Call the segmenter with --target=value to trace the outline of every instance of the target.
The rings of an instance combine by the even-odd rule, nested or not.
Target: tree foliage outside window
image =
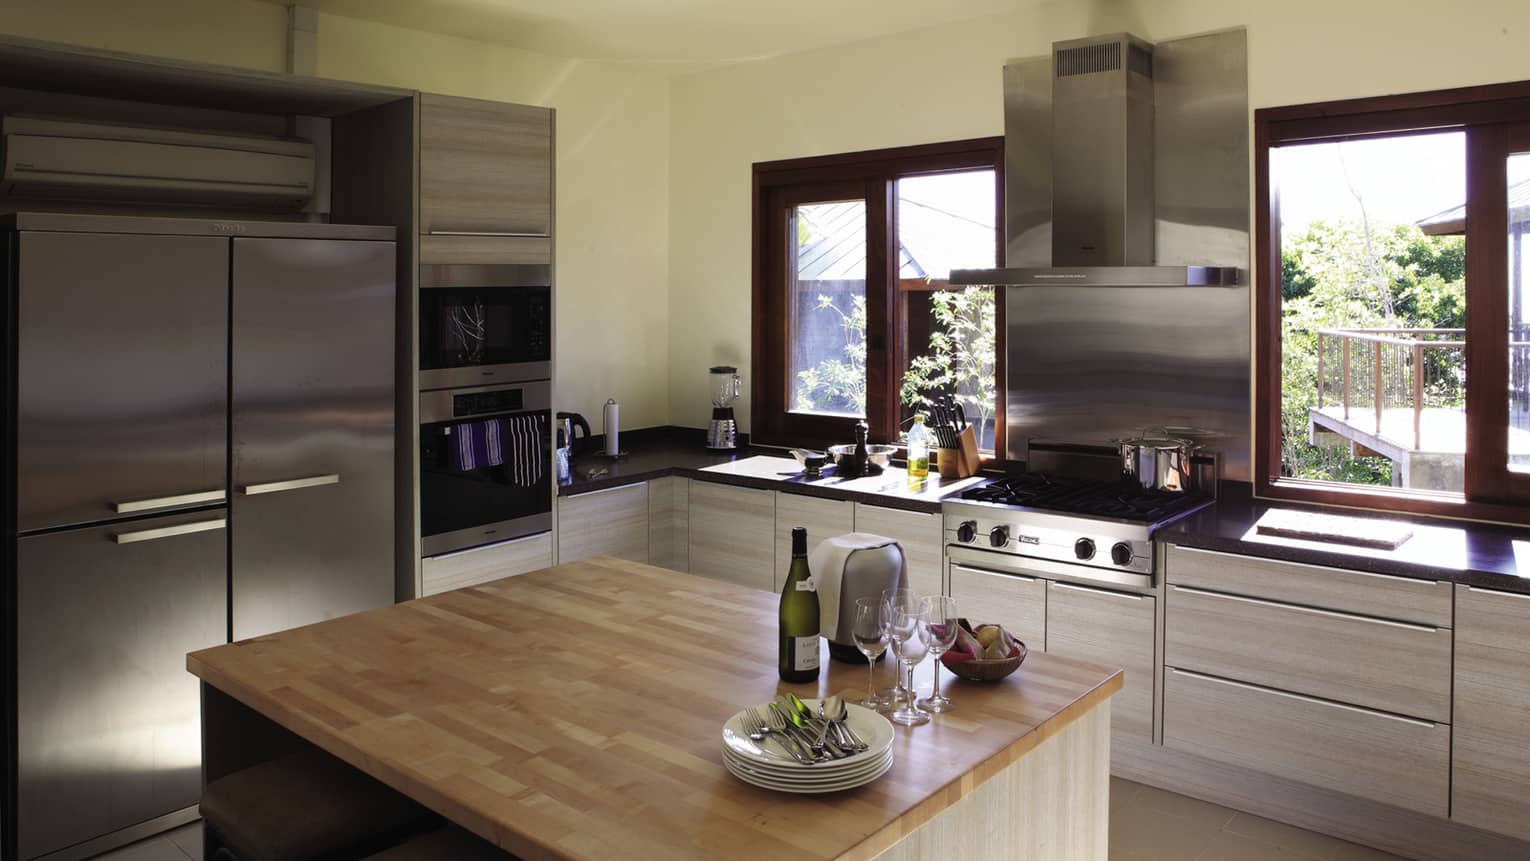
[[[839,317],[839,326],[843,339],[841,356],[822,360],[816,366],[798,372],[795,401],[797,410],[817,412],[847,413],[853,415],[864,415],[866,407],[866,344],[867,306],[864,294],[852,296],[850,312],[843,311],[829,294],[818,294],[815,310],[821,313],[826,311]]]
[[[930,335],[930,354],[912,357],[905,373],[900,397],[903,405],[916,408],[933,406],[935,397],[953,393],[979,437],[979,448],[992,451],[994,410],[996,399],[996,309],[995,292],[992,288],[973,286],[964,289],[936,291],[930,294],[933,317],[937,327]]]
[[[1346,219],[1332,222],[1314,221],[1302,234],[1282,237],[1282,475],[1293,477],[1378,485],[1392,485],[1392,463],[1385,458],[1352,456],[1347,446],[1313,446],[1308,440],[1309,409],[1317,405],[1318,356],[1317,331],[1324,328],[1461,328],[1465,326],[1464,236],[1427,236],[1414,224],[1379,225]],[[1458,408],[1464,407],[1464,366],[1461,351],[1425,350],[1428,404]],[[1325,404],[1338,396],[1330,389]]]

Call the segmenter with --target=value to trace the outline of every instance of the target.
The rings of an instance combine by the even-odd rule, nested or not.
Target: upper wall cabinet
[[[512,237],[549,237],[552,221],[553,110],[543,108],[422,93],[420,105],[420,221],[422,234],[437,236]]]

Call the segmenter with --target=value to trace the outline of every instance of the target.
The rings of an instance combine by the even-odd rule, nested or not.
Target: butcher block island
[[[203,681],[204,780],[210,781],[298,748],[316,746],[454,823],[524,859],[1069,859],[1106,859],[1108,829],[1109,699],[1123,684],[1118,670],[1033,652],[1018,672],[995,684],[945,681],[957,708],[915,728],[896,727],[892,771],[860,789],[799,796],[756,788],[727,774],[720,753],[723,722],[744,706],[762,703],[789,689],[805,699],[840,692],[853,701],[863,696],[867,669],[827,661],[817,684],[783,685],[776,674],[777,595],[602,556],[191,654],[187,668]],[[877,682],[892,681],[884,663]],[[932,663],[921,665],[924,686]]]

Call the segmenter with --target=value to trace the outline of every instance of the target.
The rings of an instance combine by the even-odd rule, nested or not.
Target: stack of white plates
[[[856,705],[848,705],[847,724],[856,735],[870,746],[867,750],[842,759],[805,764],[789,757],[773,739],[757,742],[751,739],[744,724],[742,711],[729,718],[724,727],[722,752],[725,768],[740,780],[762,788],[795,793],[819,793],[845,790],[863,785],[879,778],[891,768],[893,731],[891,724],[875,711]],[[804,700],[816,713],[818,700]],[[757,712],[764,713],[764,707],[757,707]]]

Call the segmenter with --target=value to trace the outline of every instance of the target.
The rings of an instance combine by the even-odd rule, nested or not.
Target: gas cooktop
[[[1062,477],[1044,473],[1026,473],[997,480],[961,493],[960,499],[1090,518],[1101,518],[1156,526],[1209,505],[1212,498],[1203,495],[1146,488],[1135,482],[1126,480],[1112,482]]]

